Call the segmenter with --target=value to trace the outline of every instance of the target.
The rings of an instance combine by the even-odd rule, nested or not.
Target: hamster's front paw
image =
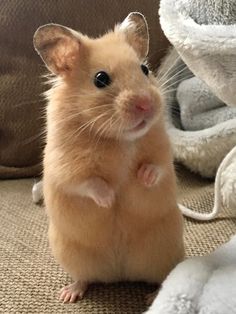
[[[154,164],[143,163],[138,170],[137,176],[138,178],[145,186],[150,187],[155,186],[153,185],[157,184],[159,176],[159,167]]]
[[[107,208],[111,207],[114,201],[115,197],[115,193],[114,191],[109,185],[106,181],[101,178],[97,177],[95,177],[87,180],[83,183],[80,190],[81,190],[81,195],[84,196],[88,197],[94,200],[94,201],[98,206]]]
[[[110,189],[106,191],[101,191],[93,198],[95,202],[96,202],[98,206],[107,208],[111,207],[114,201],[114,191],[111,189]]]

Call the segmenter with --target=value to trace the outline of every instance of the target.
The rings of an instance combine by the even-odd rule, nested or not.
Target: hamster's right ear
[[[81,42],[78,33],[66,27],[60,25],[54,24],[47,24],[37,29],[34,35],[33,39],[33,43],[36,50],[43,60],[48,68],[51,72],[57,75],[65,76],[69,74],[74,68],[78,61],[80,49]]]
[[[147,22],[145,16],[138,12],[131,12],[125,19],[121,24],[116,27],[117,30],[122,32],[125,34],[127,42],[132,46],[138,55],[141,59],[145,59],[148,53],[149,47],[149,35]]]

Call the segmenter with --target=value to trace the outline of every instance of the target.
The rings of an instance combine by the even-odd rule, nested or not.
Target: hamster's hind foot
[[[63,301],[63,303],[74,303],[78,300],[81,300],[83,297],[88,288],[88,283],[86,282],[81,281],[77,281],[73,283],[64,287],[60,290],[60,301]]]

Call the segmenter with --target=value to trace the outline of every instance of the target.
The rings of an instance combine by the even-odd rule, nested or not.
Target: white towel
[[[214,252],[207,256],[190,258],[181,263],[172,271],[164,282],[160,291],[149,310],[145,314],[236,314],[236,235],[230,241],[219,248]]]

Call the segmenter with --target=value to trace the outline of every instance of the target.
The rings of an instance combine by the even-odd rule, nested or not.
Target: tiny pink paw
[[[96,195],[94,195],[94,200],[97,204],[98,206],[102,207],[107,208],[111,207],[113,203],[115,198],[115,194],[113,190],[114,189],[108,188],[107,187],[106,191],[101,191]]]
[[[102,207],[107,208],[111,207],[114,201],[115,197],[115,193],[113,189],[103,180],[101,179],[97,179],[99,180],[94,180],[93,185],[90,192],[91,197],[95,202],[98,206]]]
[[[91,198],[98,206],[107,208],[111,207],[114,201],[115,197],[115,192],[113,189],[106,181],[99,177],[95,177],[87,180],[82,186],[82,195]]]
[[[138,170],[137,176],[138,178],[145,186],[150,187],[154,186],[157,182],[159,177],[159,167],[153,164],[142,164],[140,168]]]
[[[60,301],[63,301],[63,303],[74,303],[78,300],[81,300],[83,297],[88,287],[88,284],[83,282],[78,281],[74,283],[69,285],[62,288],[60,292]]]

